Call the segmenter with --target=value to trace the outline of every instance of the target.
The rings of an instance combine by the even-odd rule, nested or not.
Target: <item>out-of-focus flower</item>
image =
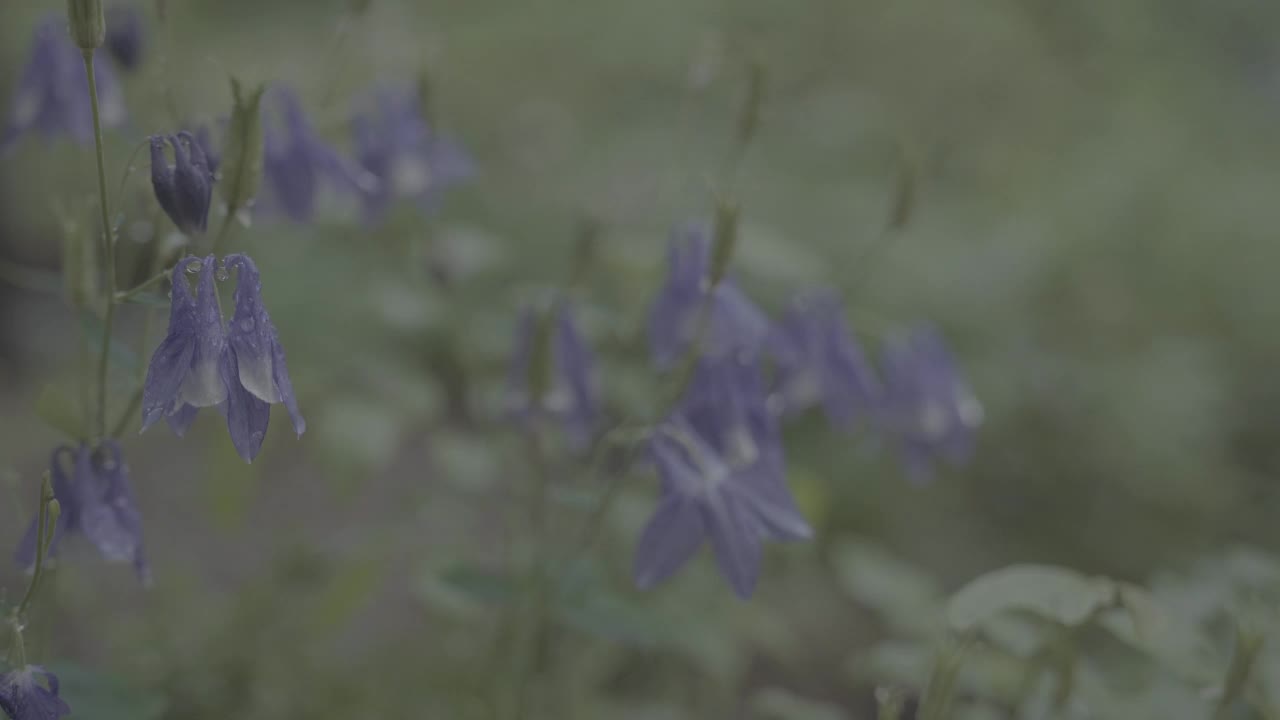
[[[886,341],[883,351],[882,369],[884,381],[884,394],[880,408],[880,422],[884,430],[898,445],[909,476],[914,483],[926,482],[933,477],[932,459],[939,457],[954,464],[964,463],[972,455],[976,431],[983,421],[983,408],[962,376],[941,335],[932,327],[920,327]]]
[[[558,301],[549,317],[542,318],[531,308],[526,308],[519,319],[516,341],[508,378],[507,408],[511,418],[520,423],[555,422],[561,425],[572,448],[580,451],[589,447],[598,417],[598,394],[595,375],[595,359],[575,323],[572,310],[567,301]]]
[[[654,362],[661,368],[670,368],[702,331],[701,350],[704,356],[715,359],[742,354],[753,356],[759,351],[768,333],[768,319],[728,277],[712,286],[711,279],[711,228],[705,223],[689,223],[675,231],[668,252],[669,273],[650,313],[650,345]]]
[[[40,666],[27,666],[0,676],[0,708],[13,720],[55,720],[71,714],[71,709],[66,702],[59,697],[59,682],[57,677]]]
[[[182,233],[189,235],[201,234],[206,230],[212,195],[214,176],[203,148],[197,138],[184,130],[175,136],[154,136],[150,137],[151,177],[155,195],[162,208]],[[164,149],[166,142],[173,148],[175,164],[169,166]]]
[[[299,410],[278,333],[263,304],[259,271],[248,255],[234,254],[224,258],[224,267],[238,271],[237,285],[234,295],[235,309],[227,335],[227,360],[222,369],[230,401],[228,405],[228,427],[237,450],[246,461],[251,461],[259,450],[266,431],[268,415],[263,406],[282,402],[288,411],[296,433],[300,436],[306,430],[306,423]]]
[[[785,414],[797,413],[821,403],[829,420],[836,427],[847,428],[860,416],[870,416],[879,395],[879,384],[873,368],[847,327],[838,295],[827,290],[805,294],[795,299],[782,319],[771,330],[768,347],[777,367],[777,397],[781,402],[780,410]]]
[[[264,122],[264,175],[267,187],[266,201],[296,222],[309,222],[313,217],[323,182],[342,192],[356,193],[360,191],[359,178],[368,175],[346,161],[317,134],[306,117],[299,99],[291,89],[276,86],[268,94],[278,112],[278,123]],[[370,188],[376,186],[376,180],[369,176],[364,185]]]
[[[121,449],[115,441],[106,440],[94,451],[84,444],[74,449],[63,445],[52,453],[50,472],[53,491],[61,509],[49,547],[50,555],[56,555],[62,537],[68,533],[82,533],[109,562],[131,562],[140,579],[149,583],[151,573],[144,555],[141,519],[131,489]],[[29,568],[35,563],[38,526],[38,518],[32,521],[17,548],[15,559],[20,566]],[[66,466],[69,462],[71,468],[68,476]]]
[[[133,3],[123,3],[110,6],[106,12],[106,31],[105,46],[112,57],[123,70],[134,70],[139,65],[144,49],[145,37],[142,13]]]
[[[192,133],[197,144],[204,153],[210,176],[216,179],[221,160],[220,152],[214,143],[210,127],[206,124],[199,124]],[[220,123],[225,126],[225,118]]]
[[[386,91],[377,94],[373,110],[358,111],[352,122],[357,162],[375,182],[362,182],[366,220],[374,221],[382,217],[397,199],[411,199],[428,212],[434,210],[447,189],[472,178],[477,173],[474,161],[458,142],[428,126],[423,116],[418,92]]]
[[[82,53],[67,35],[65,16],[51,15],[37,26],[30,51],[11,103],[7,125],[0,135],[0,152],[9,149],[20,136],[34,130],[49,138],[65,135],[80,143],[93,142],[92,108]],[[124,99],[114,72],[107,63],[95,64],[101,122],[105,128],[122,126],[126,119]]]
[[[661,482],[661,497],[657,508],[642,533],[635,553],[634,578],[640,588],[649,588],[674,574],[709,539],[721,574],[741,599],[751,596],[758,578],[764,540],[801,540],[810,538],[813,532],[800,513],[785,481],[784,457],[776,423],[767,410],[757,362],[730,358],[719,361],[704,361],[697,370],[684,403],[655,433],[648,448]]]
[[[171,309],[167,335],[151,358],[144,384],[142,408],[144,430],[163,416],[179,437],[189,428],[199,408],[218,405],[227,399],[227,389],[222,379],[222,357],[227,344],[215,284],[216,261],[213,255],[204,258],[186,257],[177,263],[172,272]],[[196,297],[192,296],[184,273],[195,263],[199,263],[200,277]]]

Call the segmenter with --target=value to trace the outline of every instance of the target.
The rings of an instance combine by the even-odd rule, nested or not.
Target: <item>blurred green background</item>
[[[1280,222],[1280,5],[1256,0],[963,0],[720,0],[481,2],[376,0],[362,13],[337,0],[171,0],[164,25],[147,2],[146,62],[124,79],[131,124],[107,138],[112,195],[129,223],[155,217],[144,165],[115,195],[116,181],[142,137],[229,111],[227,75],[296,87],[322,134],[349,152],[348,114],[374,88],[429,77],[437,122],[473,152],[481,172],[429,218],[406,206],[376,230],[359,225],[337,202],[311,227],[261,217],[231,241],[257,258],[310,430],[296,441],[278,417],[259,462],[243,466],[215,419],[203,416],[182,442],[159,429],[125,442],[157,581],[149,591],[81,546],[70,547],[37,617],[42,660],[65,670],[81,718],[485,718],[516,710],[537,718],[873,718],[875,684],[912,680],[863,662],[904,633],[883,615],[922,583],[947,590],[1007,562],[1054,563],[1143,584],[1162,577],[1229,598],[1243,556],[1280,592],[1274,561],[1280,463],[1280,246],[1273,237]],[[757,597],[741,604],[720,583],[707,556],[654,592],[635,592],[628,577],[633,540],[653,502],[654,480],[637,469],[589,561],[569,566],[547,630],[530,639],[518,621],[529,602],[517,576],[531,554],[524,504],[532,483],[517,437],[497,419],[518,304],[567,279],[583,219],[597,221],[601,240],[580,300],[613,418],[643,411],[656,387],[644,347],[645,308],[661,282],[668,228],[708,212],[727,191],[739,198],[745,224],[734,269],[751,295],[773,313],[796,291],[820,284],[844,289],[854,330],[872,348],[887,331],[926,319],[942,328],[987,412],[975,461],[917,489],[870,436],[851,443],[814,416],[788,428],[790,481],[820,535],[815,543],[771,547]],[[48,451],[62,439],[33,412],[46,383],[75,387],[77,322],[57,297],[0,283],[0,547],[18,540]],[[93,158],[87,149],[30,138],[0,166],[0,258],[56,272],[63,222],[92,223]],[[6,0],[0,12],[0,98],[8,102],[38,17],[63,8],[51,0]],[[599,482],[566,459],[557,487],[555,548],[570,548]],[[764,68],[768,87],[756,137],[731,179],[726,168],[752,62]],[[887,228],[903,177],[913,178],[914,202],[901,228]],[[121,403],[146,355],[125,356],[115,370]],[[1202,717],[1178,705],[1094,717]],[[146,308],[127,306],[122,337],[133,346]],[[882,580],[889,589],[884,607],[859,590]],[[6,563],[0,580],[13,596],[22,576]]]

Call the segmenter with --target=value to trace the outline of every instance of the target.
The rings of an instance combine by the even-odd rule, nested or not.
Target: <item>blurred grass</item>
[[[126,83],[133,125],[111,137],[107,161],[118,171],[141,136],[179,122],[164,108],[166,87],[181,118],[211,119],[229,107],[226,74],[296,85],[327,135],[346,148],[345,115],[369,88],[431,72],[439,121],[477,155],[481,178],[449,197],[440,216],[425,223],[408,211],[375,231],[332,217],[305,229],[262,220],[232,243],[253,250],[313,429],[297,444],[277,427],[251,479],[208,420],[181,446],[158,431],[129,446],[162,586],[146,600],[111,574],[98,617],[82,596],[64,597],[56,643],[70,656],[109,641],[91,620],[144,606],[171,622],[200,605],[225,613],[291,543],[310,546],[339,566],[354,549],[401,563],[356,631],[399,688],[448,665],[449,652],[409,641],[407,627],[464,656],[474,648],[424,619],[408,579],[440,558],[493,559],[502,497],[473,489],[518,485],[519,455],[485,439],[517,301],[566,277],[576,222],[586,214],[604,222],[604,245],[586,296],[593,339],[612,350],[605,372],[610,398],[623,408],[645,394],[646,371],[634,340],[661,273],[666,227],[708,211],[722,176],[750,61],[767,69],[767,106],[734,185],[746,218],[737,269],[751,293],[775,311],[792,291],[817,283],[850,290],[851,318],[868,343],[893,326],[927,318],[944,328],[988,412],[976,462],[923,491],[906,486],[891,453],[836,437],[814,420],[790,429],[790,473],[808,488],[825,532],[816,548],[775,552],[756,604],[724,613],[726,599],[702,573],[635,601],[686,617],[722,615],[689,652],[722,672],[723,690],[692,691],[654,680],[643,652],[602,664],[600,688],[705,712],[762,674],[798,679],[864,635],[865,613],[849,619],[822,561],[826,542],[850,531],[872,537],[932,571],[947,588],[1007,561],[1055,562],[1131,580],[1181,568],[1230,541],[1275,547],[1280,430],[1278,243],[1280,7],[1260,2],[981,0],[942,4],[920,0],[706,1],[375,2],[366,18],[345,19],[344,2],[171,2],[172,23],[151,43],[149,63]],[[0,287],[0,318],[16,371],[0,381],[0,459],[34,478],[56,434],[29,421],[45,367],[71,370],[68,319],[58,307]],[[52,265],[60,235],[49,201],[88,209],[90,156],[71,147],[29,140],[0,171],[0,253],[31,264]],[[34,19],[57,3],[8,0],[0,33],[0,99],[9,97]],[[917,201],[906,227],[881,244],[904,149],[921,160]],[[648,504],[640,491],[607,552],[611,584],[627,592],[628,534]],[[815,645],[782,651],[742,629],[773,623]],[[145,172],[130,180],[121,210],[149,213]],[[448,432],[462,435],[497,457],[460,463]],[[426,282],[425,257],[461,270],[448,287]],[[457,418],[457,366],[469,377],[471,418]],[[192,644],[220,630],[170,626]],[[820,668],[814,686],[841,685]]]

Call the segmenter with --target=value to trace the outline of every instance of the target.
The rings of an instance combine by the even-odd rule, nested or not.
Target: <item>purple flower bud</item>
[[[366,174],[359,180],[363,192],[366,218],[370,221],[381,219],[396,199],[412,199],[428,212],[436,209],[444,190],[475,177],[476,169],[473,159],[455,140],[439,134],[429,127],[422,114],[420,93],[384,91],[377,95],[375,111],[356,113],[352,123],[357,161]]]
[[[152,185],[159,204],[181,232],[190,236],[205,233],[211,202],[214,176],[203,148],[192,133],[184,131],[174,136],[150,136]],[[166,142],[173,148],[175,164],[170,166],[165,156],[164,146]]]
[[[585,450],[590,445],[598,416],[598,394],[595,381],[595,360],[577,327],[567,300],[556,303],[552,317],[542,321],[551,323],[546,329],[546,342],[539,343],[539,317],[530,307],[522,312],[518,326],[516,343],[508,377],[507,404],[510,417],[519,423],[534,423],[548,420],[559,423],[564,429],[570,446],[577,451]]]
[[[241,457],[249,461],[256,455],[266,430],[266,414],[251,399],[267,404],[283,403],[290,415],[295,432],[300,436],[306,429],[305,421],[300,413],[290,379],[284,353],[276,329],[263,305],[259,272],[251,259],[242,253],[224,257],[224,266],[238,270],[237,286],[234,295],[235,309],[227,335],[228,360],[223,370],[226,383],[233,402],[228,405],[228,426]],[[249,397],[239,394],[242,389]]]
[[[972,454],[975,434],[983,419],[983,408],[961,375],[941,336],[935,329],[925,326],[889,339],[884,346],[882,365],[885,387],[880,412],[880,425],[897,442],[911,481],[918,483],[928,482],[933,476],[932,459],[937,456],[953,464],[965,463]]]
[[[95,453],[86,444],[74,449],[63,445],[52,453],[50,472],[54,496],[62,508],[49,545],[49,554],[55,557],[62,537],[67,533],[82,533],[109,562],[131,562],[143,583],[150,581],[150,572],[143,549],[141,518],[132,493],[121,449],[115,441],[103,441]],[[35,563],[38,526],[38,517],[29,526],[16,551],[15,558],[20,566],[29,568]],[[65,466],[69,461],[72,465],[69,476]]]
[[[65,135],[80,143],[93,142],[92,109],[82,54],[66,33],[66,16],[50,15],[37,26],[30,52],[13,97],[6,126],[0,133],[0,152],[8,150],[21,135],[34,130],[47,137]],[[96,64],[95,70],[98,87],[100,118],[104,127],[119,127],[126,119],[124,99],[114,73],[108,64]]]
[[[108,51],[121,68],[127,71],[136,68],[142,58],[144,42],[144,31],[142,14],[134,4],[115,4],[106,10],[106,32],[105,45]]]
[[[720,572],[740,598],[749,598],[758,580],[763,540],[803,540],[813,536],[785,483],[785,469],[777,426],[767,409],[757,362],[723,361],[704,361],[696,372],[687,397],[675,414],[656,431],[648,447],[663,487],[659,505],[641,535],[635,554],[634,575],[638,587],[650,588],[678,571],[706,540],[712,545]]]
[[[142,409],[144,430],[163,416],[177,435],[183,435],[192,422],[198,408],[219,405],[227,398],[227,389],[222,379],[222,357],[226,343],[215,283],[216,262],[213,255],[203,258],[185,257],[175,265],[172,275],[171,306],[168,333],[152,356],[144,383]],[[192,296],[184,273],[194,263],[200,263],[200,277],[196,299]]]
[[[755,356],[767,336],[768,322],[763,313],[727,277],[713,285],[711,281],[711,230],[706,223],[689,223],[675,232],[668,253],[669,271],[665,284],[655,301],[650,314],[650,341],[653,360],[660,368],[668,368],[680,358],[697,336],[700,324],[705,323],[702,347],[704,356],[718,358],[740,354]]]
[[[59,697],[59,682],[56,676],[40,666],[29,666],[0,675],[0,708],[13,720],[55,720],[71,714],[71,710],[67,703]]]
[[[784,414],[798,413],[821,402],[830,422],[837,427],[848,428],[860,415],[871,414],[880,392],[879,383],[872,367],[846,325],[839,297],[832,292],[818,291],[801,296],[794,301],[783,318],[771,331],[767,344],[777,367],[777,392],[782,404],[781,409]]]
[[[264,138],[264,176],[267,186],[267,207],[275,206],[295,222],[308,222],[313,218],[322,183],[326,182],[343,192],[358,193],[360,188],[357,178],[362,172],[350,164],[318,136],[307,119],[297,95],[289,88],[277,87],[270,94],[279,110],[279,123],[266,123]]]

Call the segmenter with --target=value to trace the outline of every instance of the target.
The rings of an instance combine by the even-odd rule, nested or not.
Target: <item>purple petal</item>
[[[264,441],[270,418],[270,405],[246,390],[239,381],[239,371],[237,366],[236,353],[230,346],[224,356],[222,374],[228,390],[225,406],[228,430],[235,448],[240,456],[247,462],[252,462],[259,452]]]
[[[730,493],[714,492],[708,495],[704,510],[718,567],[722,575],[740,598],[746,599],[751,596],[758,579],[762,557],[761,529],[750,510]]]
[[[705,530],[701,511],[695,501],[675,493],[668,493],[662,500],[641,534],[635,553],[633,572],[635,583],[642,589],[648,589],[665,580],[682,567],[700,547],[705,537]]]

